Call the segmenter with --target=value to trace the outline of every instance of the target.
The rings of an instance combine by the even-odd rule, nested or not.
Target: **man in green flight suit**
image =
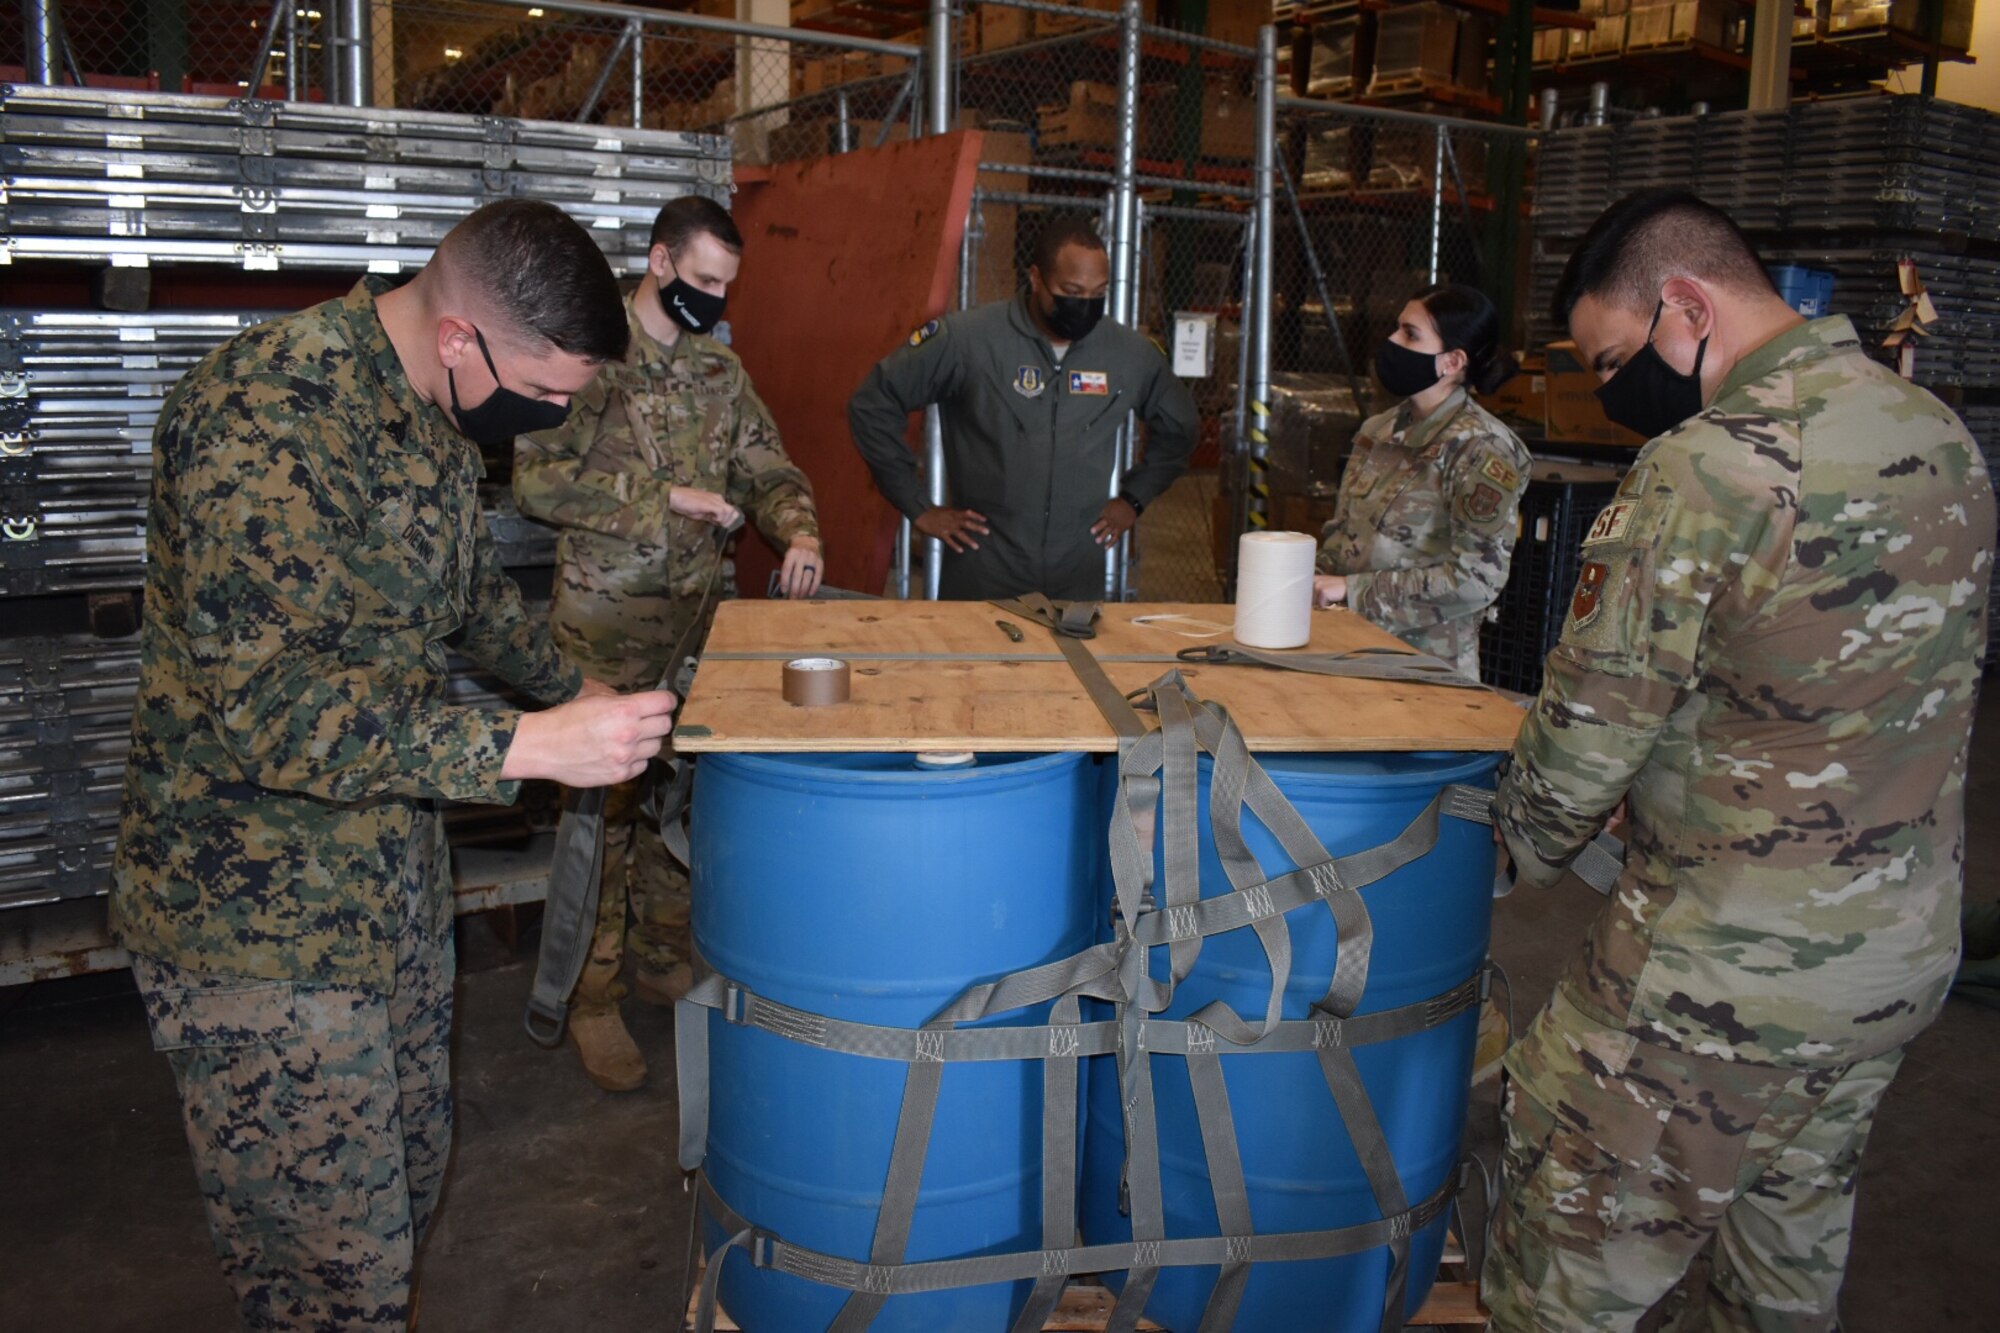
[[[603,786],[641,772],[671,726],[671,694],[618,695],[560,658],[503,571],[477,506],[480,450],[561,418],[568,402],[627,341],[612,272],[588,233],[549,204],[513,199],[483,207],[447,234],[430,263],[404,287],[368,277],[344,297],[245,331],[185,375],[164,405],[155,434],[140,684],[110,907],[117,938],[129,951],[156,1047],[170,1059],[215,1244],[246,1329],[404,1330],[412,1314],[411,1271],[438,1198],[451,1141],[452,895],[439,801],[511,802],[524,778]],[[452,705],[447,696],[447,645],[552,707],[537,713]]]
[[[1588,536],[1566,624],[1495,800],[1496,823],[1522,880],[1549,887],[1622,802],[1630,809],[1625,868],[1555,996],[1506,1059],[1502,1188],[1483,1291],[1498,1330],[1630,1330],[1708,1249],[1711,1275],[1703,1290],[1678,1289],[1672,1327],[1819,1333],[1836,1328],[1858,1167],[1877,1107],[1911,1040],[1939,1013],[1957,961],[1967,754],[1978,688],[1995,525],[1993,487],[1970,435],[1947,407],[1868,357],[1846,317],[1803,320],[1778,297],[1755,253],[1727,217],[1689,193],[1656,190],[1614,204],[1584,238],[1559,283],[1554,313],[1600,376],[1607,415],[1652,438]]]
[[[650,687],[701,650],[718,595],[734,595],[734,570],[718,539],[749,515],[784,556],[779,578],[786,597],[809,597],[821,585],[821,547],[811,484],[784,452],[776,426],[735,353],[709,335],[721,318],[741,261],[743,239],[726,209],[702,196],[687,196],[662,207],[652,229],[648,271],[625,302],[631,349],[577,396],[575,409],[560,429],[518,441],[513,486],[520,511],[561,528],[551,617],[556,644],[589,672],[621,688]],[[608,794],[598,916],[591,953],[574,997],[567,1029],[589,1076],[609,1092],[641,1086],[647,1067],[618,1010],[626,985],[618,979],[627,946],[635,957],[632,991],[652,1003],[671,1005],[693,981],[688,961],[689,883],[686,871],[671,858],[657,826],[641,816],[645,784],[659,780],[657,770]]]
[[[849,427],[884,496],[926,537],[940,539],[945,549],[940,595],[948,599],[989,599],[1036,590],[1056,599],[1102,599],[1105,553],[1184,469],[1200,428],[1194,402],[1157,347],[1138,331],[1102,321],[1110,274],[1104,244],[1087,222],[1057,218],[1039,236],[1026,294],[932,320],[880,363],[849,400]],[[942,409],[949,505],[931,506],[906,437],[910,414],[933,403]],[[1142,460],[1123,476],[1116,496],[1109,495],[1119,427],[1133,411],[1149,430]]]

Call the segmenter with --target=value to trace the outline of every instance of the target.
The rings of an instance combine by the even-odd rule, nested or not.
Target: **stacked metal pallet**
[[[0,310],[0,597],[136,587],[143,578],[144,534],[153,431],[163,400],[179,377],[222,342],[273,312],[136,313]]]
[[[448,229],[478,205],[508,196],[556,203],[588,228],[619,270],[637,274],[644,266],[652,220],[664,201],[694,192],[726,201],[730,180],[730,142],[716,136],[331,105],[24,85],[0,85],[0,262],[23,258],[78,259],[141,266],[161,262],[214,262],[254,269],[307,268],[396,272],[420,267]]]
[[[0,910],[107,893],[140,667],[139,640],[76,636],[0,639]],[[457,806],[446,809],[454,845],[520,840],[550,819],[551,801],[512,807]],[[530,706],[516,692],[463,659],[453,658],[445,696],[453,704],[494,708]],[[530,614],[545,618],[546,606],[536,605]]]
[[[1875,344],[1908,303],[1894,287],[1896,258],[1915,259],[1944,320],[1917,352],[1919,382],[1960,385],[2000,385],[2000,323],[1983,306],[1993,290],[1991,267],[1980,259],[2000,244],[2000,117],[1978,109],[1913,97],[1879,97],[1852,101],[1803,103],[1784,110],[1645,120],[1552,132],[1543,142],[1536,189],[1535,246],[1531,259],[1530,333],[1541,342],[1566,336],[1547,319],[1548,304],[1568,253],[1604,207],[1636,189],[1690,188],[1727,212],[1776,259],[1835,268],[1835,310],[1853,316],[1866,339]]]

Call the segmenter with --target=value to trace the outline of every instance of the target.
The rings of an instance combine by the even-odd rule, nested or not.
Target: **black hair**
[[[1102,253],[1106,247],[1093,222],[1084,215],[1058,215],[1046,223],[1037,237],[1032,260],[1034,266],[1048,281],[1060,251],[1071,244]]]
[[[463,280],[481,294],[520,336],[596,363],[622,359],[629,343],[629,327],[618,285],[602,250],[581,225],[550,203],[516,197],[484,205],[452,229],[440,248]]]
[[[1448,283],[1430,287],[1412,298],[1423,305],[1436,326],[1446,352],[1462,349],[1466,354],[1465,384],[1477,395],[1492,394],[1517,372],[1518,365],[1513,355],[1501,342],[1499,314],[1490,299],[1480,290],[1469,285]]]
[[[713,200],[701,195],[688,195],[670,201],[659,210],[650,234],[649,247],[665,244],[670,255],[677,260],[687,244],[695,235],[704,233],[712,236],[733,254],[740,255],[743,248],[743,239],[730,213]]]
[[[1555,291],[1550,314],[1556,326],[1566,328],[1577,303],[1587,295],[1630,311],[1652,313],[1665,283],[1676,277],[1694,278],[1747,295],[1777,295],[1760,256],[1743,232],[1726,214],[1687,190],[1655,189],[1630,194],[1610,206],[1592,225],[1567,262]]]

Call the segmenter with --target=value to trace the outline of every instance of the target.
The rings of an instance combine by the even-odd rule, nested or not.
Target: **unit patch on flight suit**
[[[1071,371],[1069,375],[1069,394],[1077,395],[1107,396],[1109,392],[1108,373],[1102,372]]]
[[[1582,629],[1592,624],[1602,607],[1602,595],[1609,570],[1605,563],[1594,561],[1585,563],[1580,573],[1572,604],[1572,629]]]
[[[1482,482],[1478,484],[1461,502],[1464,515],[1469,521],[1476,523],[1489,523],[1498,513],[1504,498],[1503,492]]]
[[[1043,371],[1039,367],[1029,366],[1021,366],[1017,370],[1012,386],[1015,392],[1024,397],[1031,398],[1039,397],[1047,387]]]

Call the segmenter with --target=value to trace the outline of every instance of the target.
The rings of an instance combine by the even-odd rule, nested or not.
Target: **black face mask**
[[[1072,342],[1081,340],[1091,332],[1105,315],[1106,297],[1091,298],[1055,295],[1051,294],[1052,310],[1045,312],[1045,318],[1051,331],[1060,338]]]
[[[497,369],[481,333],[475,327],[475,338],[497,386],[484,402],[468,409],[460,404],[455,385],[455,375],[448,369],[453,416],[461,433],[481,448],[497,448],[519,435],[554,429],[564,422],[569,412],[568,405],[537,400],[507,388],[499,380]]]
[[[1648,328],[1646,345],[1595,391],[1608,419],[1650,439],[1662,435],[1702,411],[1704,405],[1700,376],[1708,339],[1704,337],[1699,345],[1692,373],[1682,374],[1665,361],[1651,341],[1665,306],[1661,301]]]
[[[1435,386],[1441,378],[1436,367],[1436,355],[1419,352],[1385,339],[1378,347],[1376,358],[1376,372],[1383,386],[1397,398],[1409,398]]]
[[[662,304],[668,317],[683,329],[699,334],[706,334],[720,322],[726,309],[726,295],[716,295],[702,291],[681,279],[675,268],[673,281],[659,289]]]

